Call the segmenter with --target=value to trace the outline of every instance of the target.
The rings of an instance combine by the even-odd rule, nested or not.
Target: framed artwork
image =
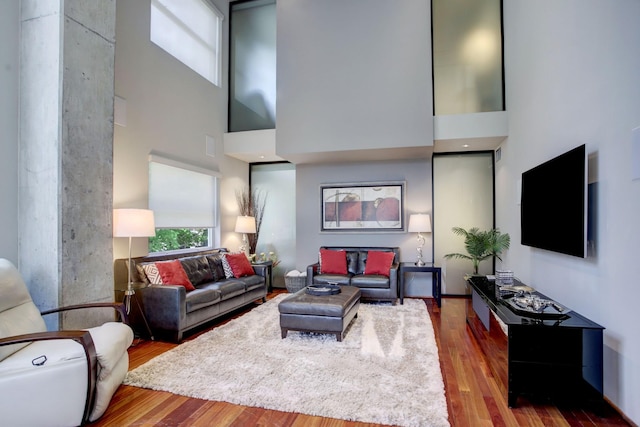
[[[365,183],[327,184],[321,184],[320,188],[321,198],[321,232],[401,232],[405,231],[404,210],[404,182],[363,182]]]

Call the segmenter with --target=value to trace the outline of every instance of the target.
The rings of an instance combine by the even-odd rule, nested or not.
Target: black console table
[[[467,279],[473,293],[467,304],[467,323],[486,356],[500,388],[506,394],[509,406],[514,408],[519,394],[529,394],[561,399],[594,400],[598,405],[603,403],[603,327],[574,311],[565,311],[562,315],[527,314],[513,309],[502,296],[497,295],[495,282],[484,276],[474,276]],[[533,292],[539,297],[549,299],[542,294]],[[515,279],[515,285],[523,285]]]

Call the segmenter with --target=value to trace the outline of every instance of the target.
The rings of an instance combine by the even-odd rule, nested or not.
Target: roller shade
[[[149,164],[149,209],[154,210],[156,227],[161,228],[212,228],[216,227],[217,209],[217,182],[216,171],[208,173],[196,167],[178,167],[175,162],[159,161],[157,157],[153,157]]]

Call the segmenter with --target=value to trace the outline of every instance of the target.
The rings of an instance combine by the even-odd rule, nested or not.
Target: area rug
[[[277,304],[287,295],[280,295],[243,315],[155,358],[128,373],[125,384],[198,398],[269,409],[356,421],[403,426],[449,426],[444,386],[432,324],[423,300],[404,300],[404,305],[376,304],[361,304],[356,318],[351,324],[342,342],[337,342],[335,335],[289,331],[287,338],[281,339]]]

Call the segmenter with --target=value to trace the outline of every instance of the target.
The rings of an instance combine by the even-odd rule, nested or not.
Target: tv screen
[[[523,173],[521,183],[521,244],[579,257],[585,257],[587,244],[586,227],[586,146],[582,145]]]

